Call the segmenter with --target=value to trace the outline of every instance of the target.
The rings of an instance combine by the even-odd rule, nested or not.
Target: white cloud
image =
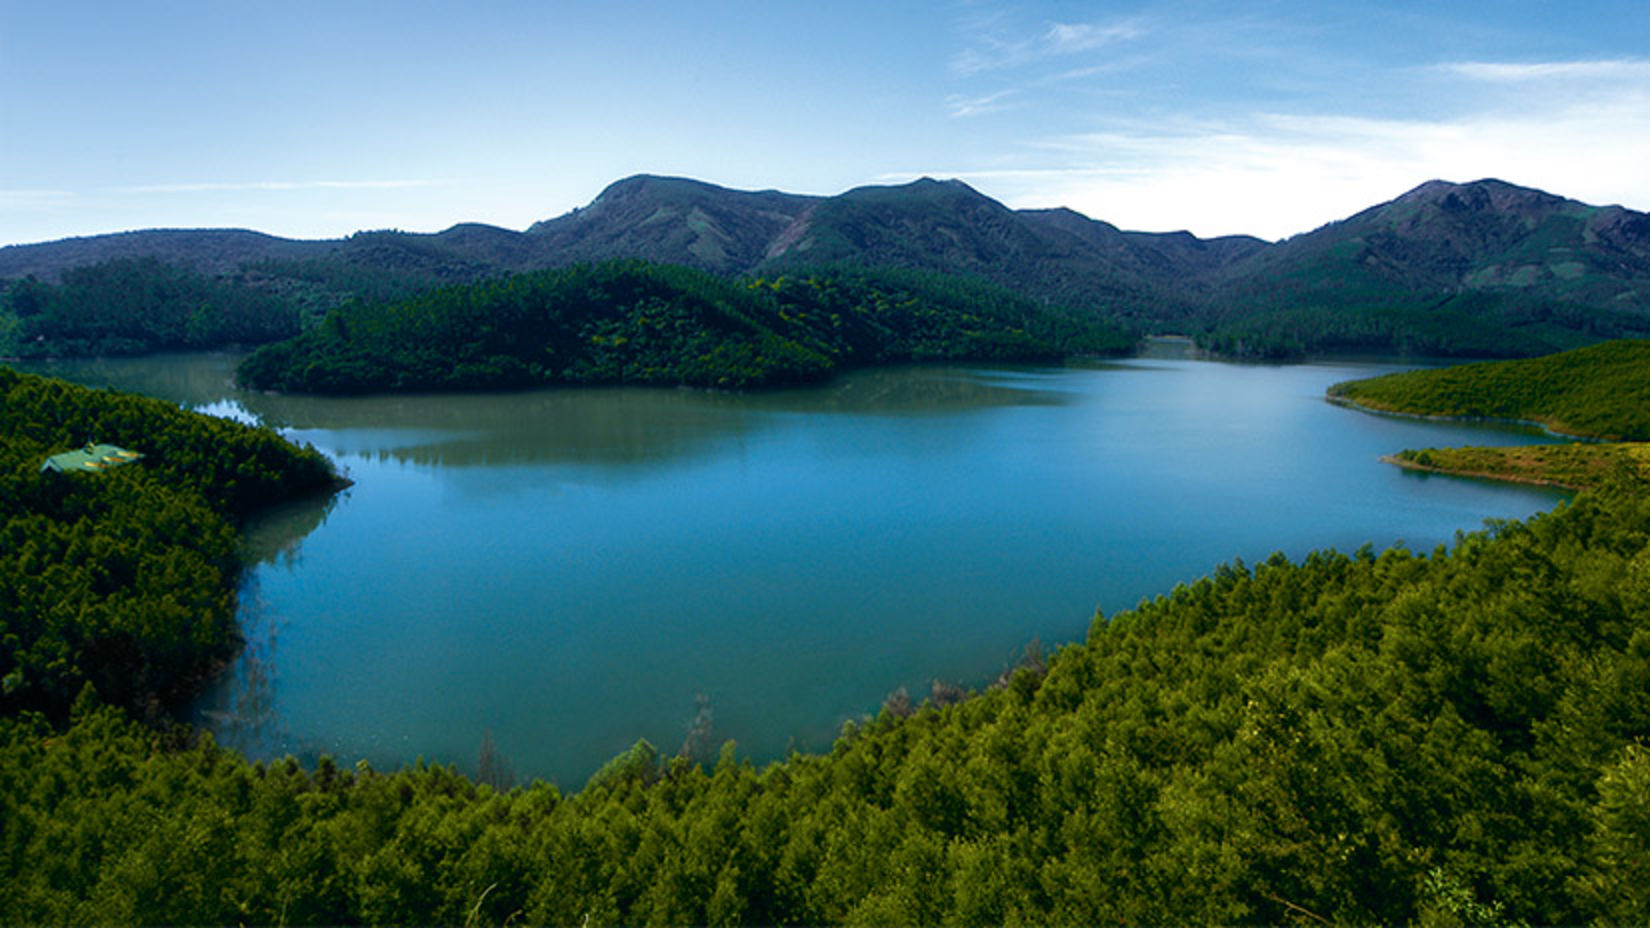
[[[70,191],[57,189],[6,189],[0,188],[0,203],[9,204],[33,204],[50,201],[60,201],[73,198],[74,194]]]
[[[1242,233],[1274,239],[1300,233],[1395,197],[1430,178],[1465,182],[1490,176],[1597,204],[1619,203],[1637,209],[1650,208],[1650,176],[1642,169],[1643,153],[1650,150],[1650,99],[1623,99],[1610,106],[1510,114],[1481,114],[1453,120],[1393,120],[1356,117],[1264,114],[1229,123],[1189,123],[1174,127],[1128,126],[1109,131],[1055,137],[1031,144],[1016,167],[915,172],[959,177],[1014,207],[1066,206],[1126,229],[1162,231],[1187,229],[1202,236]]]
[[[1050,58],[1068,56],[1138,39],[1147,32],[1137,19],[1111,23],[1050,23],[1039,33],[1005,37],[999,33],[1000,23],[994,18],[968,24],[970,44],[951,58],[950,69],[958,75],[967,76],[987,71],[1022,68]]]
[[[965,118],[1003,110],[1013,105],[1004,102],[1018,93],[1015,89],[1007,89],[983,96],[971,98],[958,95],[953,95],[946,100],[947,114],[953,118]]]
[[[1043,37],[1045,47],[1052,53],[1069,54],[1097,48],[1141,37],[1144,30],[1134,21],[1106,25],[1088,23],[1070,24],[1052,23]]]
[[[431,186],[435,181],[423,180],[342,181],[335,179],[314,181],[204,182],[129,186],[110,188],[111,192],[130,194],[156,194],[267,191],[350,190],[370,190],[401,189]]]
[[[1200,120],[1169,114],[1136,119],[1089,112],[1097,130],[1032,138],[988,163],[948,172],[929,168],[909,173],[959,177],[1014,207],[1067,206],[1124,228],[1150,230],[1188,229],[1202,236],[1243,232],[1273,239],[1301,233],[1392,198],[1429,179],[1468,181],[1490,176],[1592,203],[1650,210],[1650,172],[1643,169],[1650,147],[1650,60],[1626,59],[1535,63],[1461,62],[1413,71],[1429,78],[1422,90],[1433,114],[1403,119],[1380,116],[1253,110],[1246,114]]]
[[[306,181],[194,182],[166,184],[90,186],[79,190],[0,190],[0,212],[6,219],[0,244],[48,241],[65,237],[149,228],[251,228],[271,234],[299,238],[331,238],[364,228],[436,229],[462,219],[477,218],[470,189],[457,182],[410,179],[370,180],[322,180]]]
[[[1650,60],[1636,59],[1607,59],[1601,60],[1566,61],[1522,63],[1482,62],[1456,62],[1439,66],[1439,70],[1478,81],[1493,83],[1522,83],[1557,80],[1577,80],[1623,82],[1650,82]]]

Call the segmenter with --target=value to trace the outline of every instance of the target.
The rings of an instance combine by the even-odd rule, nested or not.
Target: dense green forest
[[[1227,308],[1207,314],[1195,339],[1200,348],[1220,356],[1264,360],[1297,360],[1316,354],[1357,351],[1468,358],[1524,358],[1554,353],[1606,339],[1650,336],[1650,321],[1638,314],[1612,311],[1606,308],[1505,293],[1469,291],[1439,300],[1390,288],[1363,295],[1344,292],[1344,283],[1331,300],[1310,291],[1269,290],[1242,313]]]
[[[8,689],[0,724],[0,910],[17,923],[1092,924],[1106,922],[1425,922],[1433,924],[1644,922],[1650,906],[1650,493],[1624,477],[1549,514],[1459,537],[1450,550],[1334,553],[1225,565],[1128,613],[1093,620],[1088,636],[962,700],[945,693],[918,708],[892,701],[877,718],[845,728],[832,751],[753,767],[730,744],[711,768],[637,744],[575,793],[546,784],[479,783],[439,765],[380,772],[361,764],[250,763],[195,731],[134,721],[152,701],[187,687],[227,634],[235,514],[329,478],[324,462],[262,433],[141,400],[0,371],[4,445],[3,667]],[[92,436],[147,452],[143,463],[98,475],[40,475],[41,457]]]
[[[394,302],[355,302],[328,313],[322,323],[291,340],[263,347],[243,361],[239,377],[256,388],[325,393],[520,387],[556,383],[626,383],[741,388],[819,380],[842,367],[912,360],[1049,360],[1082,353],[1119,353],[1133,346],[1134,336],[1075,312],[1050,308],[980,281],[925,272],[839,268],[769,279],[726,280],[688,268],[625,260],[508,276],[478,283],[447,286]]]
[[[240,572],[235,524],[248,513],[294,494],[322,489],[334,480],[331,464],[314,450],[294,448],[271,432],[189,413],[158,400],[94,391],[0,367],[0,678],[0,710],[37,709],[61,720],[83,687],[90,684],[102,700],[147,715],[177,702],[236,645],[235,592]],[[40,469],[47,456],[95,441],[114,443],[144,453],[143,462],[102,473],[51,474]]]
[[[291,299],[239,280],[211,277],[150,258],[118,259],[65,271],[59,284],[46,283],[31,277],[9,282],[0,294],[0,356],[41,357],[142,354],[156,351],[215,348],[235,344],[259,344],[289,337],[299,332],[299,315]]]
[[[1409,469],[1578,489],[1598,488],[1626,476],[1631,479],[1650,473],[1650,445],[1641,442],[1531,445],[1504,447],[1471,447],[1408,449],[1386,458],[1391,462]]]
[[[1536,359],[1471,364],[1454,367],[1401,373],[1331,386],[1330,397],[1374,410],[1423,415],[1527,420],[1564,433],[1603,439],[1638,441],[1650,440],[1650,340],[1618,340]]]

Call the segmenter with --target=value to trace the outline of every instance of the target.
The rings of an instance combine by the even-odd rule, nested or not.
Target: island
[[[741,389],[814,382],[846,367],[916,361],[1052,361],[1075,355],[1116,355],[1133,349],[1137,337],[1090,314],[1040,303],[983,281],[928,272],[843,266],[775,277],[726,280],[702,271],[635,260],[612,260],[440,288],[398,301],[352,303],[329,312],[320,324],[289,340],[263,346],[245,359],[238,373],[243,385],[259,389],[315,393],[504,389],[561,384],[633,384]]]

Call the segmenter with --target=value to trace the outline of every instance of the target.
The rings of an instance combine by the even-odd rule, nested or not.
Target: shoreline
[[[1373,407],[1351,398],[1332,393],[1326,393],[1326,402],[1369,414],[1425,421],[1470,423],[1518,426],[1537,429],[1553,437],[1588,443],[1607,443],[1622,440],[1568,431],[1539,420],[1501,417],[1417,413]]]
[[[1576,492],[1583,492],[1587,487],[1553,480],[1521,475],[1462,470],[1421,464],[1414,461],[1402,459],[1395,454],[1380,455],[1378,460],[1405,470],[1419,473],[1480,479],[1534,486],[1548,487]]]

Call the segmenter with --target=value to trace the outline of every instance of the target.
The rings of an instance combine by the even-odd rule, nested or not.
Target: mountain
[[[534,253],[543,266],[626,257],[690,266],[722,274],[746,273],[762,262],[780,238],[815,208],[822,198],[768,191],[754,192],[736,191],[689,179],[640,175],[610,184],[588,207],[532,225],[526,233]]]
[[[587,206],[534,224],[523,232],[469,223],[432,234],[366,231],[342,240],[299,242],[238,230],[149,231],[0,248],[0,280],[33,275],[49,282],[73,267],[142,254],[285,293],[313,311],[351,298],[392,299],[440,284],[611,258],[635,258],[687,266],[723,275],[775,275],[846,263],[974,275],[1031,297],[1123,319],[1140,329],[1192,331],[1212,350],[1268,357],[1347,347],[1509,355],[1543,353],[1620,335],[1650,335],[1650,216],[1617,206],[1599,207],[1491,179],[1458,185],[1437,180],[1345,219],[1274,244],[1243,235],[1203,240],[1186,233],[1128,232],[1067,209],[1013,210],[955,179],[860,187],[832,197],[734,190],[686,178],[639,175],[614,182]]]
[[[1068,210],[1014,211],[957,180],[939,181],[925,178],[902,186],[861,187],[819,202],[776,241],[758,270],[773,272],[816,263],[852,263],[901,266],[977,276],[1043,300],[1074,305],[1116,316],[1156,321],[1185,314],[1198,300],[1197,282],[1209,280],[1231,254],[1243,254],[1266,247],[1258,238],[1221,239],[1211,248],[1186,247],[1180,237],[1126,232]]]
[[[0,280],[32,276],[55,281],[65,270],[126,258],[151,258],[210,274],[228,274],[249,262],[270,259],[300,260],[324,256],[339,247],[337,241],[306,241],[287,239],[242,229],[158,229],[70,238],[44,243],[0,247]]]
[[[1650,336],[1650,216],[1617,206],[1594,206],[1490,178],[1464,184],[1430,181],[1388,202],[1257,252],[1233,264],[1220,285],[1221,303],[1209,309],[1210,346],[1227,353],[1275,356],[1347,346],[1391,347],[1469,355],[1523,355],[1547,353],[1615,336]]]
[[[1490,179],[1464,184],[1430,181],[1395,199],[1258,253],[1240,270],[1243,281],[1297,280],[1323,295],[1344,294],[1355,287],[1401,294],[1447,294],[1473,290],[1514,292],[1650,312],[1650,216],[1617,206],[1599,207]]]
[[[472,280],[505,271],[524,271],[620,257],[683,265],[726,275],[775,273],[830,264],[874,265],[970,274],[1047,301],[1151,320],[1181,316],[1209,292],[1210,283],[1229,263],[1267,247],[1263,241],[1245,236],[1203,241],[1183,232],[1169,235],[1125,232],[1067,209],[1014,211],[959,181],[918,180],[904,185],[860,187],[834,197],[731,190],[691,179],[640,175],[614,182],[587,206],[516,232],[478,224],[458,225],[439,233],[363,232],[338,241],[298,242],[232,230],[137,232],[0,248],[0,279],[33,275],[51,281],[67,269],[117,258],[150,255],[206,273],[227,274],[252,265],[266,275],[307,277],[328,285],[363,275],[411,275],[426,283]]]
[[[1182,314],[1194,303],[1195,282],[1207,279],[1231,261],[1266,246],[1258,239],[1236,237],[1205,243],[1185,233],[1167,236],[1125,232],[1068,210],[1014,211],[957,180],[920,179],[903,185],[860,187],[832,197],[734,191],[692,180],[642,175],[615,182],[585,208],[532,226],[528,231],[539,266],[616,257],[637,257],[728,274],[772,274],[836,264],[885,266],[973,275],[1045,301],[1065,303],[1114,315],[1154,319]]]

